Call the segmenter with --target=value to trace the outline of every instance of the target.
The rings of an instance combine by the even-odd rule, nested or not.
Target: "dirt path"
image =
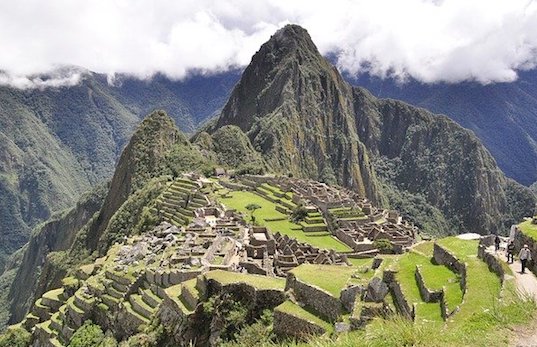
[[[532,296],[537,302],[537,278],[528,268],[524,274],[521,273],[521,266],[520,261],[516,260],[513,264],[508,264],[514,275],[517,290],[521,296]],[[514,338],[510,345],[518,347],[537,347],[537,320],[534,320],[528,324],[521,326],[513,327],[513,334]],[[501,260],[506,261],[506,256],[504,251],[498,253]]]
[[[520,261],[515,261],[514,263],[509,265],[514,275],[517,288],[520,294],[526,296],[530,296],[534,297],[537,302],[537,278],[532,272],[527,269],[524,274],[520,273],[521,269]]]

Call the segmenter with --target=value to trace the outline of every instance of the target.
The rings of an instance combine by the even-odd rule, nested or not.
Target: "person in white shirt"
[[[523,248],[520,250],[519,255],[518,255],[521,262],[521,273],[524,274],[527,266],[528,261],[531,261],[531,252],[526,243]]]

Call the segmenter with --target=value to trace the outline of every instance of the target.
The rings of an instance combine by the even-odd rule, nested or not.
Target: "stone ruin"
[[[311,180],[283,177],[260,176],[246,175],[242,179],[245,186],[253,186],[268,183],[279,187],[284,191],[293,192],[293,203],[321,211],[325,220],[332,220],[331,231],[338,239],[353,249],[355,253],[353,256],[361,258],[375,256],[379,251],[374,245],[375,240],[386,239],[391,245],[393,252],[401,253],[415,242],[416,236],[418,231],[416,227],[404,220],[397,211],[380,209],[372,205],[369,201],[353,191],[340,187],[333,187],[323,183]],[[355,212],[341,216],[331,213],[332,209],[346,209]]]
[[[272,276],[278,276],[285,277],[288,271],[303,263],[318,264],[343,264],[348,265],[346,257],[332,250],[323,250],[301,242],[280,233],[270,234],[265,227],[253,227],[249,232],[249,241],[245,246],[242,259],[239,265],[250,273]]]

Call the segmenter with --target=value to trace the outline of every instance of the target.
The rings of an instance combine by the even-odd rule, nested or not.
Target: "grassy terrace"
[[[237,273],[219,270],[215,270],[206,273],[205,276],[208,280],[211,279],[217,281],[223,285],[235,283],[244,283],[252,286],[257,289],[268,289],[285,290],[285,279],[281,278],[270,277],[258,275]]]
[[[537,241],[537,225],[531,223],[531,220],[526,220],[528,221],[523,222],[518,225],[521,231],[526,235],[532,239],[536,241]]]
[[[262,207],[255,211],[254,215],[257,223],[266,227],[273,232],[279,232],[293,238],[319,248],[332,249],[342,252],[349,252],[353,250],[335,238],[328,232],[312,232],[304,233],[300,225],[290,222],[287,215],[275,210],[276,204],[254,193],[246,191],[234,191],[229,193],[228,197],[219,197],[220,201],[228,208],[244,213],[250,220],[252,213],[245,208],[249,204],[256,204]],[[282,218],[285,220],[273,221],[266,220],[277,219]]]
[[[463,295],[460,285],[460,277],[445,266],[435,266],[430,261],[425,263],[421,263],[421,271],[426,285],[429,289],[438,290],[444,287],[445,289],[445,298],[448,309],[452,310],[462,303]],[[418,244],[412,248],[414,252],[429,259],[433,258],[433,252],[434,242],[429,241]]]
[[[433,252],[434,242],[430,241],[426,241],[428,242],[422,242],[418,244],[411,248],[416,252],[428,257],[432,258],[433,256]]]
[[[357,271],[355,267],[307,264],[303,264],[289,271],[302,281],[316,286],[328,292],[335,297],[339,298],[341,290],[345,287],[346,283],[350,280],[352,274]]]
[[[394,267],[398,271],[396,275],[401,287],[403,293],[410,304],[416,303],[416,321],[424,321],[441,322],[442,320],[439,303],[427,303],[422,300],[415,278],[415,273],[416,265],[426,266],[431,263],[429,258],[413,252],[409,252],[400,256]]]
[[[455,315],[457,319],[451,321],[455,324],[459,325],[466,320],[471,318],[476,315],[484,312],[494,306],[500,296],[501,284],[500,279],[493,273],[488,270],[488,266],[476,256],[477,252],[478,240],[462,240],[455,237],[449,237],[438,241],[438,244],[447,249],[467,264],[467,289],[464,302],[460,307],[460,311]]]

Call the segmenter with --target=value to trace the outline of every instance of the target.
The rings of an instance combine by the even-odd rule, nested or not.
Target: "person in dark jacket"
[[[497,234],[494,241],[495,247],[495,251],[498,252],[500,247],[500,243],[501,241],[499,236]]]
[[[507,262],[511,264],[514,262],[514,258],[515,246],[513,240],[511,240],[508,245],[507,248]]]

